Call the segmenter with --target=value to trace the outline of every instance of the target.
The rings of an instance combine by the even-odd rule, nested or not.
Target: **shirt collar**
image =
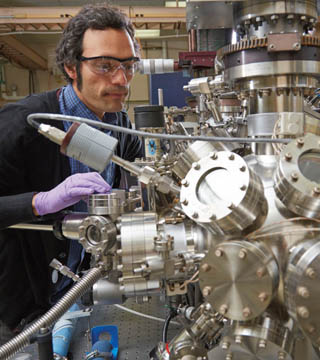
[[[67,86],[63,87],[60,96],[62,97],[63,107],[63,113],[66,115],[82,117],[87,118],[93,120],[101,121],[91,110],[87,108],[87,107],[79,98],[74,90],[72,85],[68,84]],[[108,123],[113,124],[117,124],[118,117],[116,112],[110,113],[106,112],[103,117],[102,121]]]

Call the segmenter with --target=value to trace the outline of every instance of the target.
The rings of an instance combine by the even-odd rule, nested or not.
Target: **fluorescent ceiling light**
[[[166,1],[165,3],[165,7],[177,7],[177,2],[175,1]],[[186,1],[178,1],[178,7],[186,7]]]
[[[160,36],[160,29],[139,29],[135,31],[135,33],[136,37],[140,39],[144,39],[155,38]]]

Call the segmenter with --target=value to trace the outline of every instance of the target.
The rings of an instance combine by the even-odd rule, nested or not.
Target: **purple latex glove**
[[[87,196],[94,193],[109,193],[112,187],[96,172],[91,172],[89,173],[79,173],[68,177],[64,181],[48,192],[41,192],[36,194],[34,205],[37,212],[40,216],[57,212],[74,204],[85,198]]]

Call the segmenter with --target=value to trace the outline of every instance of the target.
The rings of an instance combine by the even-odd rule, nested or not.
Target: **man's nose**
[[[126,74],[124,70],[120,65],[115,72],[112,77],[112,83],[114,84],[121,85],[125,85],[129,82],[128,81]]]

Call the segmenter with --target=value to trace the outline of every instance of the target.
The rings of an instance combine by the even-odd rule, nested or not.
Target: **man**
[[[38,231],[3,229],[18,222],[33,221],[74,204],[73,210],[84,210],[85,202],[78,202],[83,196],[94,192],[105,193],[112,187],[118,187],[120,182],[120,168],[112,164],[100,175],[73,159],[68,158],[60,154],[59,147],[37,133],[25,120],[30,113],[56,113],[78,116],[106,122],[125,127],[131,127],[126,113],[122,111],[128,89],[138,61],[137,53],[138,47],[134,37],[134,29],[127,17],[118,10],[104,5],[90,5],[84,7],[66,26],[56,51],[58,64],[69,84],[61,89],[30,96],[17,103],[5,106],[0,112],[0,229],[0,284],[0,344],[5,342],[16,333],[20,331],[24,325],[48,309],[54,294],[56,300],[65,290],[66,284],[65,279],[60,279],[55,284],[49,264],[54,257],[76,270],[79,265],[81,249],[76,242],[59,241],[52,234]],[[118,140],[116,155],[130,161],[142,156],[141,143],[137,137],[120,133],[112,133]],[[51,125],[67,131],[71,124],[66,122],[50,121]]]

